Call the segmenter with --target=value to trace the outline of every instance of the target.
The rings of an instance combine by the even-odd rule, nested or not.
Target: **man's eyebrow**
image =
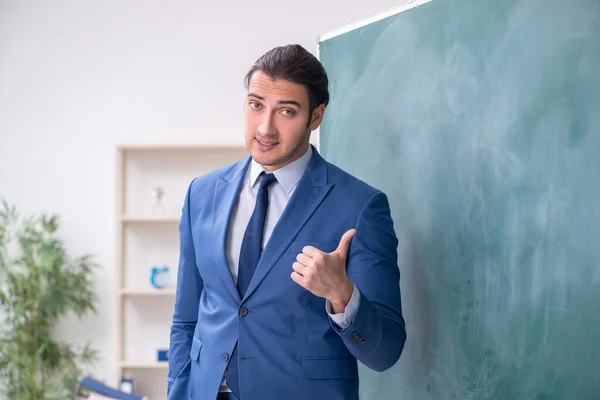
[[[286,105],[287,104],[295,105],[299,108],[302,108],[301,104],[298,102],[294,100],[280,100],[279,99],[278,104]],[[264,101],[266,99],[265,98],[254,93],[251,92],[247,94],[247,97],[254,97],[260,100]]]
[[[255,97],[259,99],[259,100],[263,100],[264,102],[264,97],[258,95],[250,92],[247,96],[250,97]]]
[[[300,104],[297,101],[293,100],[282,100],[278,101],[278,104],[290,104],[295,105],[299,108],[302,108]]]

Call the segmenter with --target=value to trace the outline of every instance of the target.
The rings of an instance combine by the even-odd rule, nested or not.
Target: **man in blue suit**
[[[176,300],[171,330],[168,382],[168,400],[188,400],[238,399],[243,400],[295,399],[358,400],[358,377],[357,360],[373,370],[382,371],[394,365],[401,355],[406,337],[399,286],[400,273],[397,263],[397,241],[386,195],[324,160],[309,142],[311,132],[320,125],[329,99],[327,75],[321,63],[300,45],[290,45],[273,49],[258,59],[246,77],[245,138],[251,157],[194,179],[188,188],[180,222],[180,255]]]

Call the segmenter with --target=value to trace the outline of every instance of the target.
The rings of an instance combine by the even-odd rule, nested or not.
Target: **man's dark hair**
[[[314,109],[321,104],[327,106],[329,101],[328,82],[328,78],[325,69],[317,58],[300,45],[294,44],[274,48],[263,55],[256,61],[246,76],[244,81],[247,89],[252,76],[256,71],[260,70],[273,79],[280,79],[304,85],[307,89],[309,98],[309,121]]]

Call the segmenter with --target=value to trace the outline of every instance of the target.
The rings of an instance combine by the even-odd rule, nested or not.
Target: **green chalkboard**
[[[361,399],[478,399],[503,400],[600,399],[600,0],[435,0],[320,42],[320,57],[330,76],[331,102],[321,129],[320,148],[326,158],[388,194],[398,236],[403,302],[409,336],[399,364],[381,374],[361,368]]]

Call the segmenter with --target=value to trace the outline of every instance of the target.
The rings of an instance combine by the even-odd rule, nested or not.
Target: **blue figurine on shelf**
[[[165,266],[159,267],[155,265],[151,268],[150,282],[153,287],[159,289],[167,288],[169,285],[169,267]]]

